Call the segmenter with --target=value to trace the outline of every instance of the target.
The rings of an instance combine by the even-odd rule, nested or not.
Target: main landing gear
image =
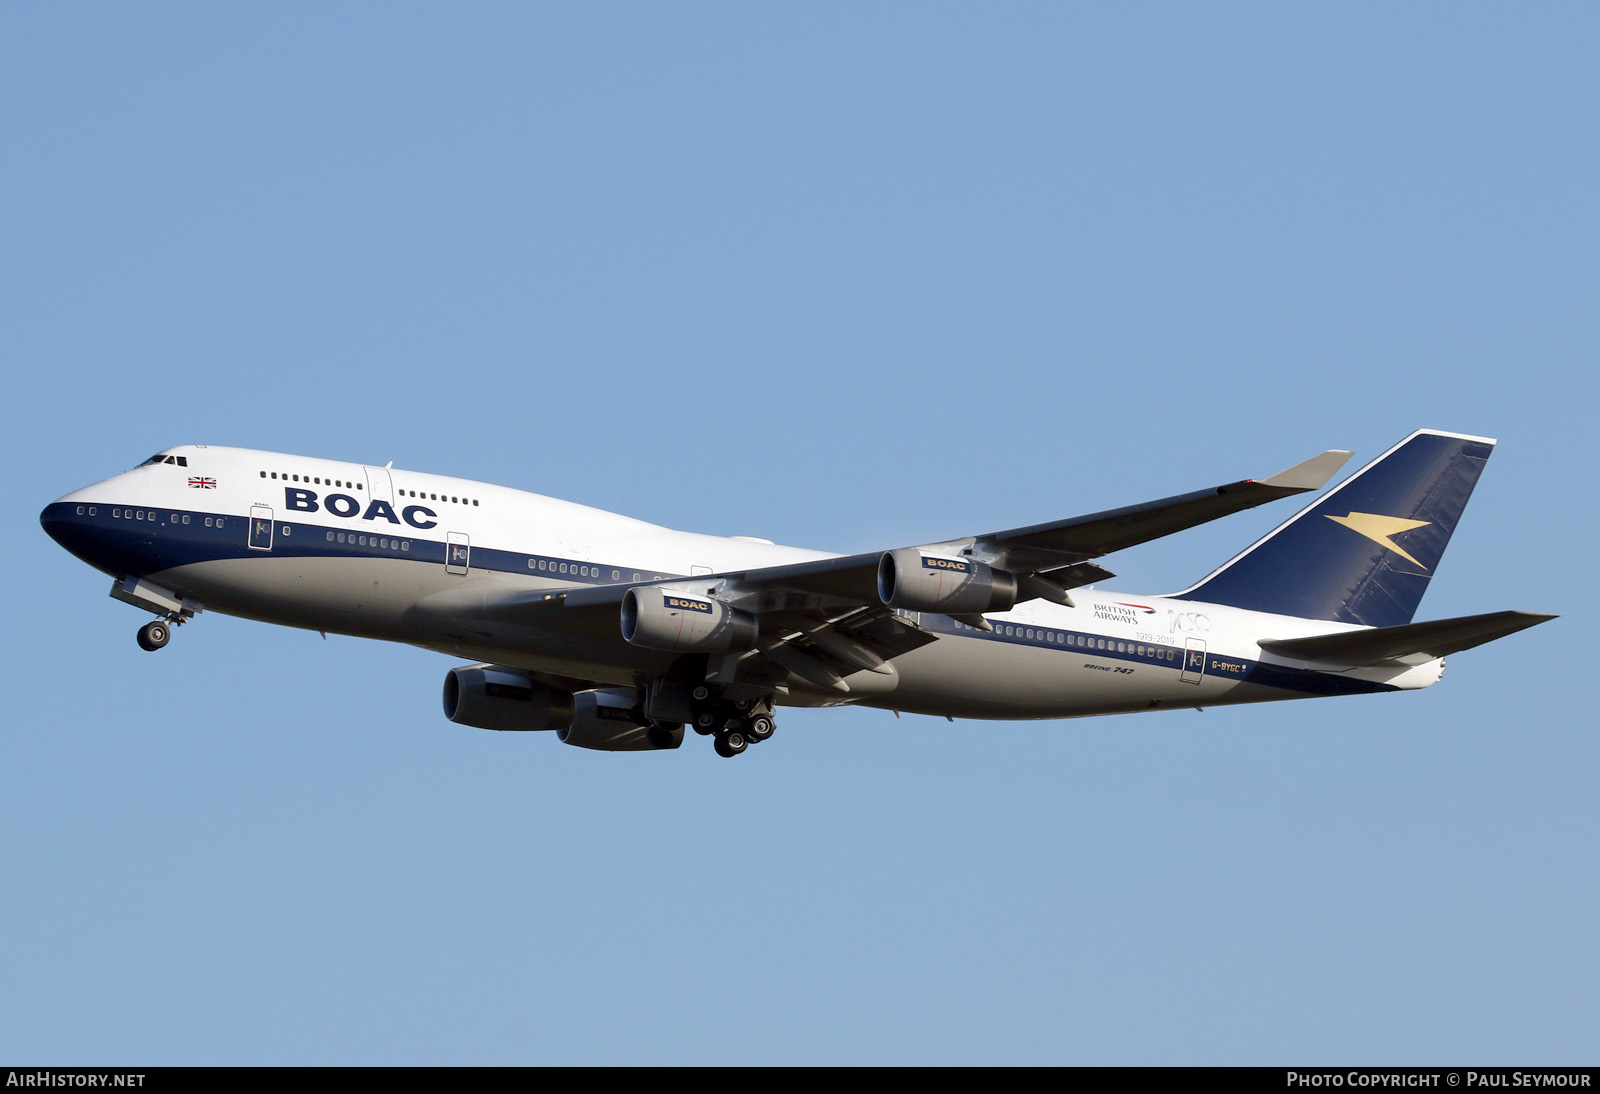
[[[714,748],[718,755],[728,758],[739,755],[751,745],[770,739],[776,728],[770,697],[757,700],[726,700],[719,689],[708,685],[698,685],[690,691],[693,728],[700,734],[713,736]]]

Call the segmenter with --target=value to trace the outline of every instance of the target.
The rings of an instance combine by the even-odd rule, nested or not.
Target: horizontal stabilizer
[[[1489,642],[1557,617],[1549,614],[1524,611],[1503,611],[1472,616],[1284,640],[1266,640],[1259,643],[1262,650],[1302,660],[1362,666],[1419,654],[1431,657],[1441,657]]]

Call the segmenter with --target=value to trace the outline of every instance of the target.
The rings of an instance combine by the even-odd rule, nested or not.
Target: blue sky
[[[0,1058],[45,1063],[1592,1063],[1600,1018],[1595,720],[1589,694],[1597,265],[1596,14],[1590,5],[470,5],[8,5],[0,10],[0,340],[7,366],[4,490],[18,562],[4,662],[11,707],[0,743]],[[1422,693],[1058,723],[956,723],[868,711],[788,711],[773,742],[729,763],[696,740],[676,753],[619,757],[448,724],[437,700],[447,658],[206,615],[153,657],[133,644],[140,618],[38,529],[43,504],[176,442],[230,444],[397,465],[500,482],[681,527],[845,551],[893,546],[1082,513],[1272,471],[1331,446],[1369,458],[1421,425],[1501,440],[1422,610],[1424,618],[1512,608],[1561,612],[1563,619],[1452,660],[1443,684]],[[1194,580],[1292,511],[1268,507],[1111,558],[1119,589],[1161,593]]]

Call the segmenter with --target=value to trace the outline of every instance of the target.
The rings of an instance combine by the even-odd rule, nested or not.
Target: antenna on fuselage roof
[[[385,464],[385,470],[392,469],[392,465],[393,461],[391,460]]]

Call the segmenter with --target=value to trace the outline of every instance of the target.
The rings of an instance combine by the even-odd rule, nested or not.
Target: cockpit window
[[[162,464],[181,466],[188,467],[186,456],[177,456],[157,453],[139,465]]]

